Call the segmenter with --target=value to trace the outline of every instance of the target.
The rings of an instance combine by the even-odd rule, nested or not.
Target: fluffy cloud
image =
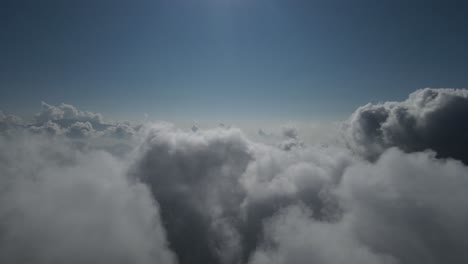
[[[346,225],[346,223],[338,223],[318,221],[312,217],[312,212],[306,206],[296,205],[280,211],[276,216],[266,222],[265,231],[267,238],[254,254],[250,263],[254,264],[307,263],[338,264],[342,263],[363,264],[369,263],[376,264],[385,264],[398,263],[391,256],[375,253],[369,248],[358,241],[357,238]]]
[[[294,139],[298,139],[298,133],[297,128],[296,128],[292,126],[284,126],[282,130],[282,135],[286,138]]]
[[[29,130],[37,134],[56,135],[63,135],[75,139],[100,138],[112,138],[126,140],[131,140],[138,136],[139,131],[142,130],[142,125],[133,125],[128,122],[105,122],[101,114],[87,111],[83,111],[78,109],[72,105],[62,103],[58,107],[42,102],[42,108],[40,112],[34,115],[34,122],[31,124],[26,124]],[[0,115],[0,129],[2,129],[2,115]],[[4,125],[4,130],[12,127]]]
[[[346,133],[350,147],[360,154],[368,158],[375,158],[386,149],[393,146],[398,147],[408,152],[421,151],[427,149],[435,150],[440,157],[452,157],[468,163],[468,133],[468,122],[464,122],[468,114],[468,90],[460,89],[433,89],[425,88],[412,93],[404,102],[388,102],[380,104],[368,104],[357,109],[349,120]]]
[[[142,127],[141,125],[137,126],[133,126],[129,123],[127,122],[123,122],[125,123],[117,123],[113,125],[108,127],[104,132],[105,137],[106,136],[113,137],[121,139],[129,139],[135,137],[138,132]]]
[[[51,106],[46,104],[34,123],[25,125],[15,120],[17,134],[0,135],[0,262],[77,263],[99,262],[134,263],[211,263],[215,264],[248,263],[320,263],[324,264],[347,263],[409,264],[414,263],[467,263],[468,257],[465,249],[468,242],[468,194],[468,168],[461,161],[465,162],[466,128],[463,121],[468,108],[467,91],[450,89],[423,89],[415,92],[405,101],[362,106],[352,115],[343,131],[349,148],[340,143],[342,139],[331,140],[326,144],[308,145],[300,140],[298,129],[288,127],[269,139],[275,142],[261,143],[248,138],[240,129],[222,125],[212,129],[193,128],[186,131],[164,123],[135,126],[128,123],[105,123],[98,114],[80,111],[69,105]],[[0,115],[0,123],[9,120],[5,115]]]
[[[468,168],[459,161],[437,159],[432,151],[406,154],[395,148],[392,148],[383,153],[380,159],[374,164],[359,164],[346,171],[338,192],[349,215],[347,220],[364,243],[372,245],[375,251],[390,254],[403,263],[464,263],[468,261],[468,252],[464,249],[468,242],[468,229],[465,223],[468,219],[468,195],[465,191],[468,187]]]
[[[332,194],[338,201],[342,209],[342,216],[331,221],[319,221],[308,204],[295,205],[281,211],[269,221],[265,227],[266,238],[251,259],[251,263],[378,263],[465,263],[468,259],[468,254],[464,248],[468,241],[467,237],[468,229],[465,224],[468,219],[468,196],[465,190],[468,186],[468,168],[458,161],[436,159],[433,152],[406,154],[397,149],[389,149],[383,153],[376,163],[359,162],[349,166],[343,175],[341,182],[334,188]]]
[[[50,105],[42,101],[42,108],[40,112],[35,115],[36,123],[40,124],[44,123],[48,121],[55,121],[64,124],[68,122],[72,122],[73,123],[77,121],[85,122],[89,122],[96,126],[102,125],[103,123],[101,114],[86,111],[82,111],[71,105],[63,103],[57,106]]]
[[[171,127],[162,126],[151,130],[141,148],[141,158],[134,168],[133,174],[148,184],[151,188],[155,199],[160,203],[162,219],[167,231],[170,244],[176,253],[181,263],[234,263],[239,260],[241,247],[237,230],[239,210],[239,205],[243,196],[238,180],[252,158],[249,149],[249,144],[243,135],[239,130],[220,128],[201,132],[184,132]]]
[[[64,134],[66,130],[61,128],[58,124],[50,120],[44,123],[39,126],[30,126],[29,129],[32,132],[36,134],[58,135],[60,135]]]
[[[19,128],[22,128],[23,125],[21,119],[18,117],[14,115],[8,114],[4,114],[1,110],[0,113],[0,134],[4,134],[10,132],[11,130],[15,130]]]
[[[46,137],[29,135],[12,141],[0,139],[1,150],[0,157],[0,231],[0,262],[7,263],[174,263],[172,253],[166,248],[165,233],[159,222],[158,208],[145,185],[129,181],[125,174],[125,167],[109,154],[97,151],[82,153],[71,148],[69,144],[60,140],[56,141]]]
[[[67,135],[73,138],[82,138],[90,136],[94,133],[93,125],[89,122],[82,122],[78,121],[74,123],[68,128]]]
[[[284,150],[288,151],[294,148],[299,147],[303,147],[304,143],[299,139],[298,131],[296,127],[292,126],[286,126],[282,128],[282,135],[284,139],[283,141],[279,143],[279,147]]]
[[[352,160],[346,150],[314,148],[305,148],[294,151],[285,151],[274,146],[259,144],[246,139],[239,129],[219,128],[194,132],[186,132],[170,127],[163,126],[152,129],[140,149],[140,161],[135,164],[132,173],[151,186],[155,199],[160,203],[162,220],[167,231],[170,244],[182,263],[236,263],[247,260],[263,236],[262,222],[275,215],[276,211],[291,204],[305,203],[311,208],[318,210],[314,216],[318,219],[330,219],[337,209],[336,201],[327,194],[339,179],[344,169]]]

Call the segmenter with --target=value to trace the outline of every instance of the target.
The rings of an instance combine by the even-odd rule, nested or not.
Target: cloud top
[[[464,122],[468,114],[468,91],[463,89],[434,89],[426,88],[414,92],[405,100],[401,102],[388,102],[377,104],[368,104],[357,109],[350,118],[345,132],[348,139],[349,146],[358,153],[368,158],[375,158],[389,147],[398,147],[408,152],[422,151],[426,149],[433,149],[439,157],[452,157],[468,163],[468,133],[468,122]]]

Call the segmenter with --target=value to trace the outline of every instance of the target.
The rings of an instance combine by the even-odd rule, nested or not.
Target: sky
[[[140,119],[146,114],[154,119],[219,120],[225,122],[232,120],[329,120],[344,119],[358,106],[366,103],[405,99],[409,93],[419,88],[430,87],[468,87],[468,21],[465,17],[468,4],[464,1],[395,1],[229,0],[160,0],[146,1],[96,0],[73,1],[53,0],[34,1],[20,0],[16,1],[2,0],[0,6],[0,106],[3,111],[26,115],[37,112],[41,101],[53,104],[68,103],[87,110],[100,112],[111,118]]]
[[[468,31],[468,1],[324,0],[0,0],[0,263],[71,264],[107,263],[126,264],[311,264],[415,264],[468,263],[468,88]]]

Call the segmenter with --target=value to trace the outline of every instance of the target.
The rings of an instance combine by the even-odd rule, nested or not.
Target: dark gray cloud
[[[133,174],[151,186],[155,199],[160,203],[162,220],[167,232],[170,245],[176,253],[181,263],[235,263],[239,260],[241,247],[238,234],[239,208],[243,195],[238,181],[240,176],[245,170],[251,158],[248,142],[239,130],[221,128],[200,132],[185,132],[169,127],[161,126],[151,130],[142,147],[140,161],[135,165]]]
[[[468,163],[468,130],[468,91],[463,89],[435,89],[425,88],[412,93],[404,102],[389,102],[378,104],[368,104],[357,109],[350,118],[346,133],[350,147],[358,153],[368,158],[375,158],[386,149],[393,146],[398,147],[408,152],[421,151],[428,149],[436,151],[439,157],[452,157]]]

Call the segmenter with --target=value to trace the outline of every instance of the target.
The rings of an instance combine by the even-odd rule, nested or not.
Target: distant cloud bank
[[[290,125],[283,127],[281,136],[273,137],[261,127],[257,135],[277,140],[271,144],[254,141],[241,130],[230,126],[220,126],[210,129],[193,128],[184,130],[167,123],[132,124],[127,122],[106,122],[101,114],[82,111],[71,105],[54,106],[44,103],[32,122],[26,122],[12,115],[0,112],[0,263],[163,263],[264,264],[309,263],[335,264],[344,263],[368,264],[425,263],[468,263],[468,166],[468,91],[461,89],[428,89],[415,90],[405,101],[368,104],[357,109],[343,125],[340,140],[347,144],[308,144],[301,140],[302,132]]]

